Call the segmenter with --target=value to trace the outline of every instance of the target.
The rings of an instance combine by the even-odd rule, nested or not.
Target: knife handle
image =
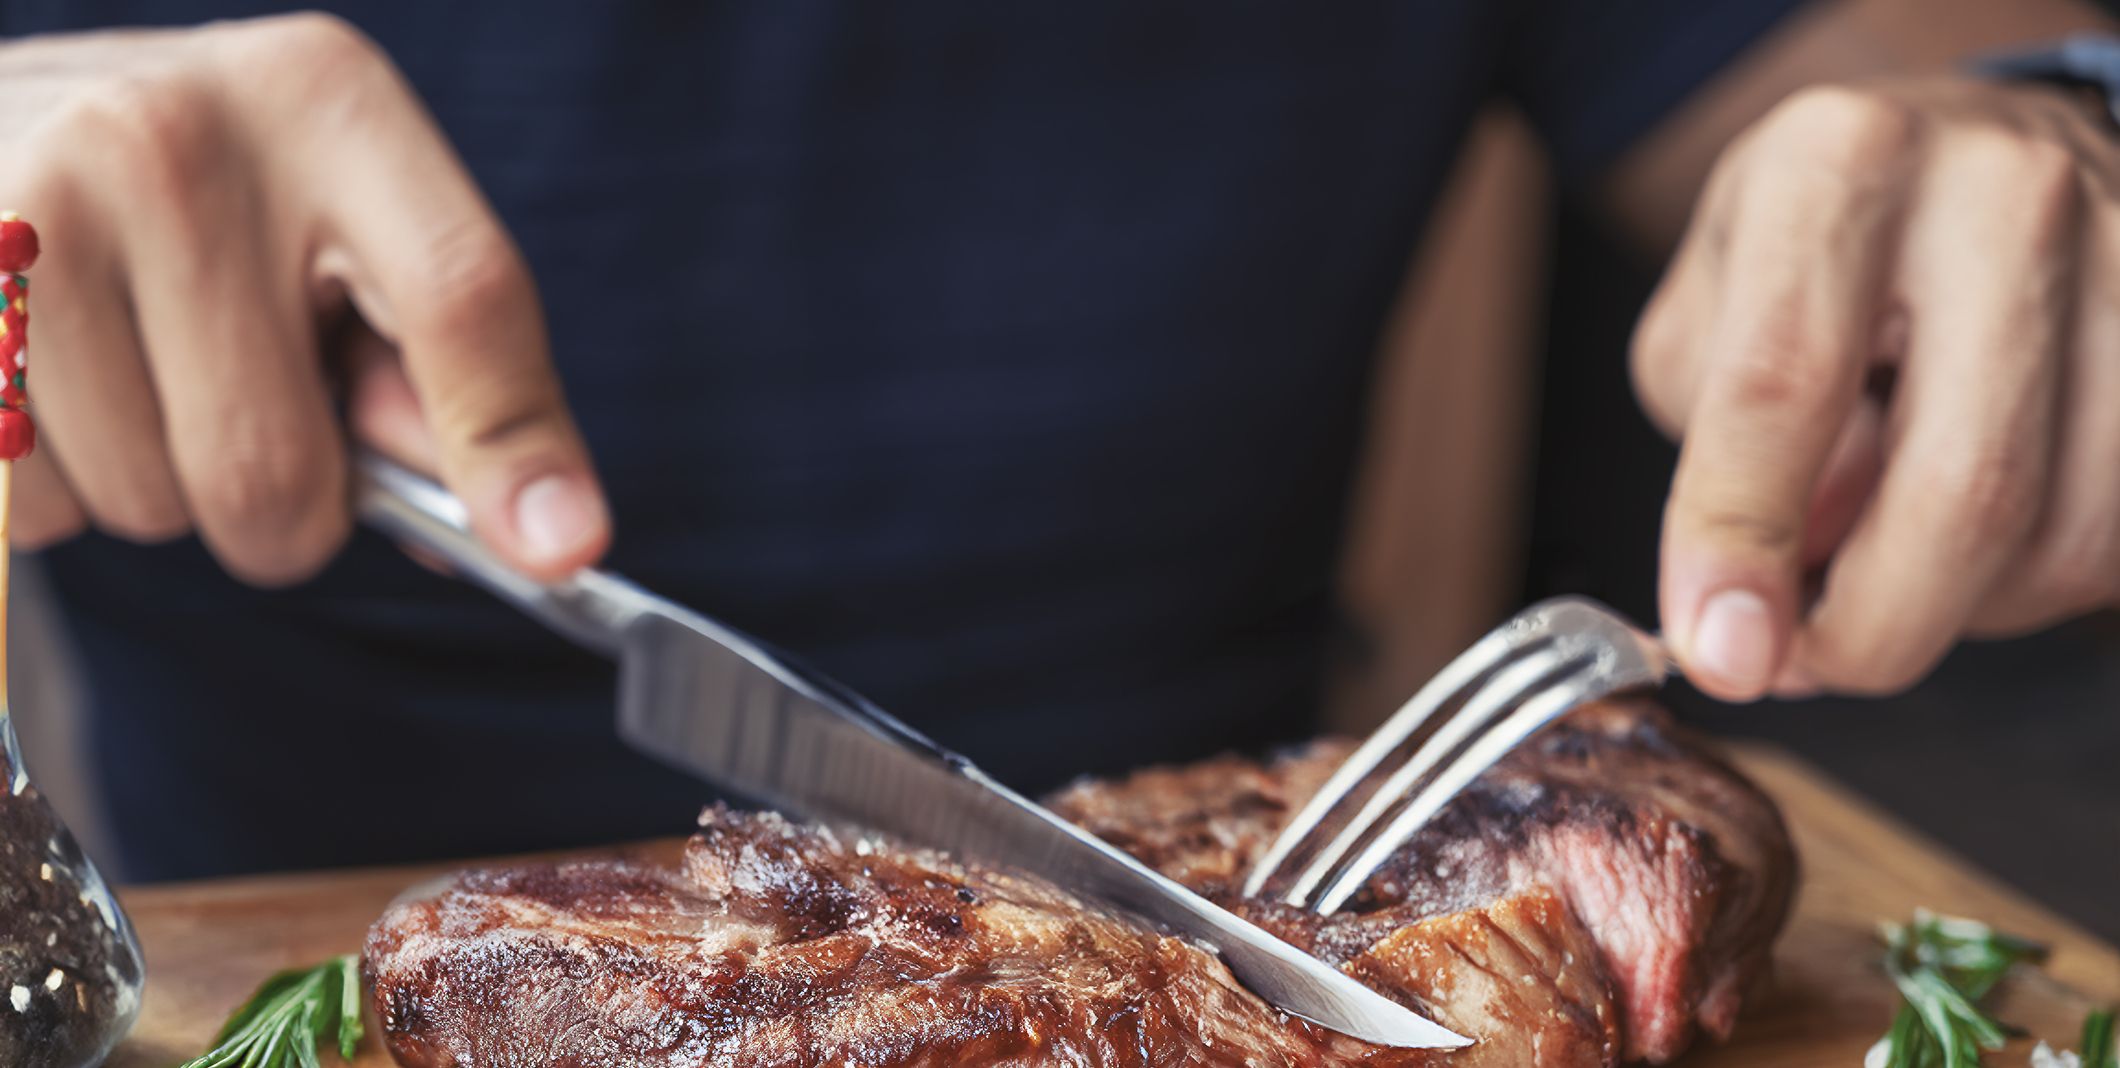
[[[640,613],[645,594],[624,579],[588,568],[561,582],[547,583],[523,575],[492,552],[470,531],[467,512],[461,501],[439,484],[365,448],[356,452],[353,463],[354,512],[368,525],[403,544],[415,547],[443,560],[458,572],[576,643],[611,656],[619,651],[625,629]]]

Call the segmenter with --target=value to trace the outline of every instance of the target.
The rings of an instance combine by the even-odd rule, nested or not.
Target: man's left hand
[[[1633,348],[1637,387],[1652,416],[1684,443],[1665,519],[1661,584],[1664,631],[1692,681],[1731,701],[1818,691],[1892,693],[1919,681],[1961,636],[2002,635],[2036,628],[2120,600],[2120,141],[2092,103],[2049,88],[1937,79],[1807,89],[1788,99],[1727,149],[1708,184],[1682,247],[1643,320]]]

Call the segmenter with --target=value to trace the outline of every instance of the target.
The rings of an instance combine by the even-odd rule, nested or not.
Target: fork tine
[[[1293,818],[1250,870],[1242,891],[1246,897],[1257,897],[1304,841],[1393,753],[1414,735],[1454,697],[1504,662],[1527,637],[1506,622],[1448,664],[1345,760]]]
[[[1324,890],[1330,901],[1317,911],[1334,912],[1396,850],[1466,785],[1546,722],[1585,702],[1634,687],[1661,684],[1673,667],[1659,640],[1592,599],[1564,595],[1535,604],[1502,624],[1449,664],[1343,762],[1289,823],[1246,875],[1244,894],[1256,897],[1299,859],[1308,859],[1283,897],[1288,903],[1308,907],[1320,902],[1319,884],[1339,873]],[[1303,857],[1302,850],[1394,753],[1419,737],[1404,766],[1368,795],[1357,814],[1343,822],[1328,845]],[[1367,838],[1372,839],[1351,867],[1340,862]],[[1401,811],[1380,836],[1373,833],[1395,807]],[[1503,723],[1490,741],[1479,734],[1499,720]],[[1410,798],[1425,775],[1436,780]],[[1426,738],[1419,736],[1433,722],[1438,723]]]
[[[1614,677],[1594,656],[1579,667],[1524,699],[1514,712],[1466,749],[1462,756],[1445,767],[1419,793],[1411,798],[1386,830],[1375,837],[1354,861],[1346,866],[1318,898],[1316,911],[1326,915],[1336,911],[1367,882],[1368,878],[1463,789],[1539,729],[1570,710],[1623,689],[1632,681]]]
[[[1364,844],[1424,779],[1516,704],[1521,695],[1533,691],[1557,673],[1569,670],[1578,653],[1555,647],[1550,641],[1533,647],[1492,674],[1466,697],[1460,708],[1426,739],[1371,797],[1360,813],[1347,823],[1327,846],[1315,853],[1284,896],[1286,903],[1307,908],[1314,904],[1319,886],[1335,875],[1349,856]]]

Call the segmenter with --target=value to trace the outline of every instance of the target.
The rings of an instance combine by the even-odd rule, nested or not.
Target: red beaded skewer
[[[27,456],[34,447],[34,427],[26,406],[28,302],[28,280],[24,273],[35,262],[40,250],[35,228],[12,212],[0,213],[0,299],[0,374],[5,376],[0,381],[0,461],[13,461]]]
[[[8,554],[13,462],[29,455],[34,446],[34,426],[26,405],[28,282],[24,273],[38,257],[39,245],[34,227],[11,212],[0,214],[0,309],[0,397],[0,717],[6,716],[6,600],[8,588]]]

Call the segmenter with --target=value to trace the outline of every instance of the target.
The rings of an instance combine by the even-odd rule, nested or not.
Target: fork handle
[[[623,578],[588,568],[561,582],[546,583],[524,575],[492,552],[470,531],[467,511],[461,501],[439,484],[370,450],[359,450],[353,460],[353,502],[355,512],[366,524],[400,542],[438,557],[461,574],[579,645],[609,655],[617,655],[626,628],[640,613],[644,592]]]

